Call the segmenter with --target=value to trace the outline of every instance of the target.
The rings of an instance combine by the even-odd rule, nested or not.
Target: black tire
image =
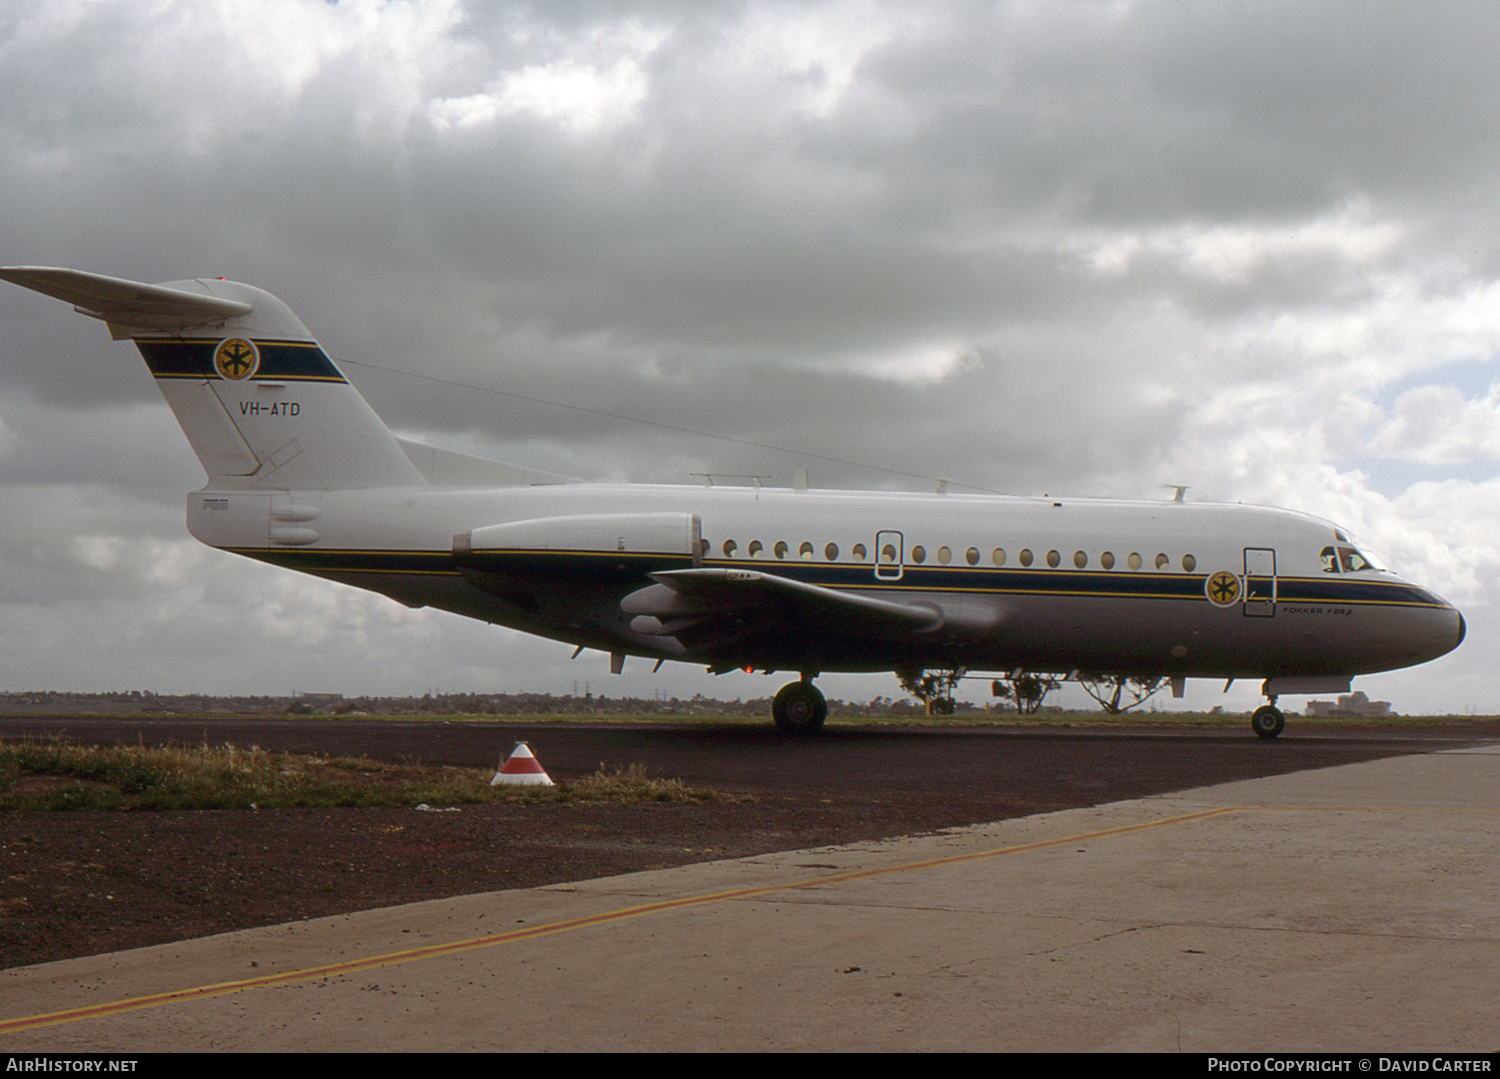
[[[1252,730],[1261,739],[1269,740],[1277,738],[1285,728],[1285,715],[1273,706],[1269,705],[1263,705],[1252,714],[1251,721]]]
[[[776,695],[772,704],[773,718],[779,730],[785,733],[804,735],[819,733],[827,716],[826,700],[819,690],[810,683],[800,681],[786,684]]]

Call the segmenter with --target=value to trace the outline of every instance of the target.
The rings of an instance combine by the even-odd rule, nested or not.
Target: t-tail
[[[220,490],[308,491],[427,485],[428,480],[396,438],[334,364],[294,313],[270,293],[244,284],[214,278],[151,285],[66,269],[34,267],[0,268],[1,278],[75,305],[75,310],[107,322],[112,338],[134,340],[209,477],[209,487]]]

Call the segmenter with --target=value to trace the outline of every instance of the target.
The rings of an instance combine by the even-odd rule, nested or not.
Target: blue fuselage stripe
[[[255,339],[260,356],[259,367],[249,380],[346,382],[344,378],[315,341],[266,341]],[[167,379],[216,379],[220,377],[215,367],[214,354],[221,339],[148,339],[137,339],[136,343],[153,376]]]

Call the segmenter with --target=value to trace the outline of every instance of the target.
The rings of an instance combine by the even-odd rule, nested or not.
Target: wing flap
[[[140,329],[176,330],[191,326],[210,324],[248,314],[254,307],[249,303],[63,268],[37,267],[0,267],[0,278],[74,305],[77,311],[115,325]]]

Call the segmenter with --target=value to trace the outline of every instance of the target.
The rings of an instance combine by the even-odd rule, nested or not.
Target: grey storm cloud
[[[1160,483],[1191,483],[1193,495],[1288,505],[1345,521],[1404,571],[1465,606],[1472,643],[1447,661],[1439,698],[1415,675],[1385,676],[1399,707],[1500,708],[1500,688],[1478,657],[1495,633],[1495,403],[1486,379],[1454,380],[1455,364],[1490,366],[1498,343],[1495,108],[1494,11],[1481,3],[898,2],[529,4],[446,0],[243,0],[237,3],[16,0],[0,12],[0,263],[68,266],[150,282],[220,274],[266,288],[290,304],[402,434],[585,477],[694,482],[692,472],[748,473],[839,486],[924,487],[941,477],[991,490],[1161,497]],[[151,671],[162,688],[274,689],[268,678],[376,693],[448,687],[564,689],[586,669],[548,645],[198,551],[181,535],[181,492],[197,484],[196,465],[133,351],[56,302],[5,287],[0,302],[0,622],[7,682],[115,689]],[[731,696],[765,689],[667,668],[657,682]],[[105,642],[65,657],[45,645],[56,633]],[[657,684],[628,673],[619,691]]]

